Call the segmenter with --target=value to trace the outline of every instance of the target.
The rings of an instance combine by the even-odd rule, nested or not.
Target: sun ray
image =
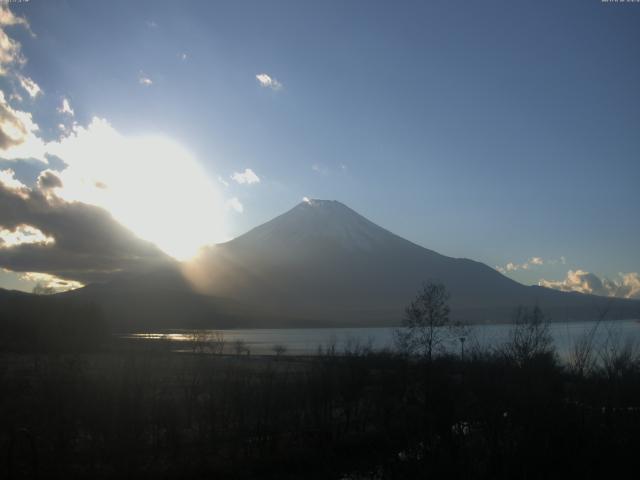
[[[217,242],[225,237],[225,202],[216,187],[202,167],[186,149],[174,141],[162,136],[125,137],[119,134],[107,121],[95,118],[87,127],[76,127],[70,135],[50,147],[52,152],[69,166],[61,174],[62,186],[55,191],[58,196],[68,201],[79,201],[104,207],[120,222],[140,237],[152,242],[174,258],[185,259],[195,255],[201,246]]]

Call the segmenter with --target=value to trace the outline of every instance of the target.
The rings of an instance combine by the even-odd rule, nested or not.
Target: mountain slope
[[[453,316],[461,320],[481,322],[506,321],[517,305],[539,304],[553,315],[555,320],[592,318],[609,303],[612,315],[624,317],[638,312],[638,302],[606,299],[585,295],[559,292],[538,287],[527,287],[507,278],[484,264],[470,260],[447,257],[412,243],[376,225],[339,202],[319,200],[311,200],[298,205],[288,212],[229,242],[209,248],[187,270],[190,281],[204,294],[232,298],[270,316],[281,317],[281,323],[303,325],[319,324],[364,325],[396,324],[402,316],[402,310],[424,281],[435,280],[444,283],[450,292]]]

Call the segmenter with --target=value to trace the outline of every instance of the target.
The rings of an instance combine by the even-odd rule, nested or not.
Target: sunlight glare
[[[226,237],[224,229],[225,204],[214,184],[188,151],[172,140],[159,136],[125,137],[119,134],[107,121],[95,118],[88,127],[76,127],[71,135],[62,139],[56,146],[53,152],[67,163],[69,167],[61,173],[63,187],[56,192],[61,198],[89,203],[105,208],[120,222],[140,237],[155,244],[166,253],[177,259],[183,260],[194,256],[201,246],[217,242]]]

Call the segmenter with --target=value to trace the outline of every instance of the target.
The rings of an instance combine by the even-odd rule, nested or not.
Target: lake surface
[[[382,328],[322,328],[274,329],[194,330],[170,330],[148,333],[126,335],[125,338],[150,339],[158,339],[164,337],[174,341],[190,342],[195,332],[206,335],[212,338],[217,334],[222,334],[225,342],[224,353],[234,352],[234,343],[239,340],[243,342],[251,354],[266,355],[274,354],[274,346],[285,346],[287,354],[298,355],[316,354],[319,348],[325,349],[333,347],[339,353],[361,346],[369,346],[375,350],[394,349],[394,332],[396,327]],[[621,346],[629,342],[640,346],[640,320],[621,320],[600,322],[559,322],[550,324],[550,330],[556,350],[561,358],[567,358],[570,350],[576,341],[596,327],[594,342],[596,350],[603,345],[614,342]],[[471,325],[465,339],[465,350],[478,346],[484,348],[496,347],[508,340],[513,327],[509,324]],[[446,347],[450,352],[459,352],[461,344],[458,337],[448,339]]]

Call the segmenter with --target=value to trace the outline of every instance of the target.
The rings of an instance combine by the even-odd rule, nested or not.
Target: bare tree
[[[596,307],[598,310],[598,318],[591,328],[584,332],[574,343],[569,353],[569,368],[575,373],[579,375],[591,374],[595,369],[597,365],[597,360],[594,354],[595,345],[594,344],[600,324],[605,320],[611,305],[611,298],[603,308]]]
[[[617,329],[612,327],[607,330],[607,336],[598,353],[600,358],[602,369],[606,377],[610,380],[623,376],[631,371],[637,366],[640,359],[640,354],[638,342],[631,338],[624,338]]]
[[[193,330],[188,333],[187,337],[190,343],[192,350],[193,354],[201,354],[205,352],[208,337],[208,333],[204,330]]]
[[[212,332],[204,330],[193,330],[187,334],[187,338],[192,348],[192,352],[200,354],[207,353],[218,355],[222,354],[226,343],[223,332],[217,331]]]
[[[216,331],[209,335],[208,342],[209,349],[212,354],[216,355],[220,355],[223,353],[226,342],[224,337],[224,333],[221,331]]]
[[[235,352],[237,356],[239,356],[245,353],[249,355],[249,350],[247,346],[245,341],[239,339],[234,342],[233,347]]]
[[[286,346],[281,344],[277,344],[272,347],[272,349],[275,354],[277,358],[279,358],[285,354],[287,350]]]
[[[534,358],[543,355],[553,353],[553,339],[550,333],[548,320],[538,305],[529,310],[528,308],[521,306],[517,308],[514,314],[514,325],[510,333],[509,341],[503,346],[502,351],[505,356],[521,365]]]
[[[434,353],[444,348],[444,343],[452,337],[460,326],[449,319],[450,309],[448,305],[449,295],[444,285],[440,283],[425,283],[415,298],[406,308],[403,323],[403,328],[395,330],[395,342],[400,351],[410,354],[419,354],[431,361]]]

